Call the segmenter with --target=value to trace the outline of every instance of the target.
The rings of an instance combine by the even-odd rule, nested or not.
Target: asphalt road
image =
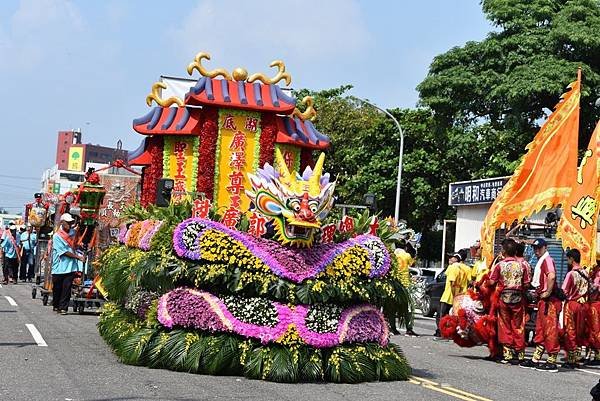
[[[483,361],[486,352],[484,348],[462,349],[449,342],[435,342],[428,334],[415,338],[396,336],[392,339],[401,345],[414,370],[414,377],[409,382],[369,383],[354,385],[316,384],[281,384],[248,380],[237,377],[214,377],[128,366],[120,363],[98,335],[96,325],[98,317],[93,314],[60,316],[43,306],[40,299],[31,299],[31,285],[21,284],[0,287],[0,400],[94,401],[141,400],[313,400],[454,400],[477,401],[500,400],[590,400],[589,390],[600,378],[600,370],[588,369],[572,372],[544,373]],[[418,318],[414,329],[421,334],[433,333],[434,320]]]

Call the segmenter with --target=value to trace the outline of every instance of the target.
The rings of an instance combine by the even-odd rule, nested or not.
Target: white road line
[[[599,376],[600,376],[600,372],[597,372],[589,370],[579,368],[575,369],[575,370],[584,372]]]
[[[37,329],[33,324],[26,324],[27,329],[29,330],[33,338],[36,342],[38,346],[42,346],[46,348],[47,344],[40,333]]]
[[[9,296],[5,296],[6,300],[8,301],[11,306],[18,306],[18,305],[13,298]]]

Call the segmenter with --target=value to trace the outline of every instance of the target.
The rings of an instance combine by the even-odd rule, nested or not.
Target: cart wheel
[[[31,296],[32,294],[32,299],[35,299],[37,294],[37,289],[34,287],[32,290]]]
[[[77,312],[80,314],[83,314],[84,312],[85,305],[84,302],[80,302],[77,308]]]
[[[48,296],[46,293],[44,296],[43,294],[42,301],[42,302],[45,307],[48,303]]]

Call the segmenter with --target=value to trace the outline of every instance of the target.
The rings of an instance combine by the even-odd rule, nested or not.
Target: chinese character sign
[[[508,178],[495,178],[493,179],[464,182],[451,183],[449,189],[449,205],[453,206],[476,204],[493,203],[508,180]]]
[[[219,114],[219,135],[216,165],[214,201],[219,209],[224,208],[222,222],[229,227],[235,227],[240,218],[240,214],[248,210],[250,205],[250,201],[245,194],[245,190],[251,187],[246,173],[255,171],[259,159],[260,121],[260,114],[249,112],[225,109],[220,109]]]
[[[174,179],[174,185],[172,198],[176,200],[184,197],[187,192],[192,192],[196,190],[197,161],[198,137],[191,138],[189,137],[184,138],[172,136],[174,137],[165,137],[164,142],[164,152],[163,177]]]

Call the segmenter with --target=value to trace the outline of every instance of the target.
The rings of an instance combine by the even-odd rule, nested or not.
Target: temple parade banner
[[[555,110],[548,118],[527,148],[527,152],[512,176],[497,197],[486,215],[481,231],[482,256],[488,263],[492,263],[495,231],[503,224],[510,224],[515,221],[519,221],[545,208],[552,208],[565,202],[570,193],[572,184],[576,180],[579,120],[580,82],[580,71],[576,81],[569,85],[570,91],[563,95]]]
[[[563,248],[571,248],[578,249],[581,253],[581,265],[588,267],[594,266],[596,258],[597,224],[598,209],[597,200],[600,195],[599,180],[600,122],[596,127],[581,161],[577,173],[577,178],[574,182],[572,191],[570,196],[563,206],[563,212],[557,228],[557,238],[562,239]]]
[[[197,137],[164,137],[163,168],[163,177],[174,179],[173,198],[174,202],[186,196],[186,193],[195,191],[196,185],[199,141]]]
[[[257,170],[260,153],[260,138],[261,130],[259,113],[228,109],[220,109],[218,122],[219,134],[217,142],[216,159],[217,168],[215,175],[215,193],[213,198],[222,217],[222,222],[228,227],[235,227],[241,214],[247,211],[250,205],[250,200],[245,194],[245,190],[252,188],[246,174]]]

